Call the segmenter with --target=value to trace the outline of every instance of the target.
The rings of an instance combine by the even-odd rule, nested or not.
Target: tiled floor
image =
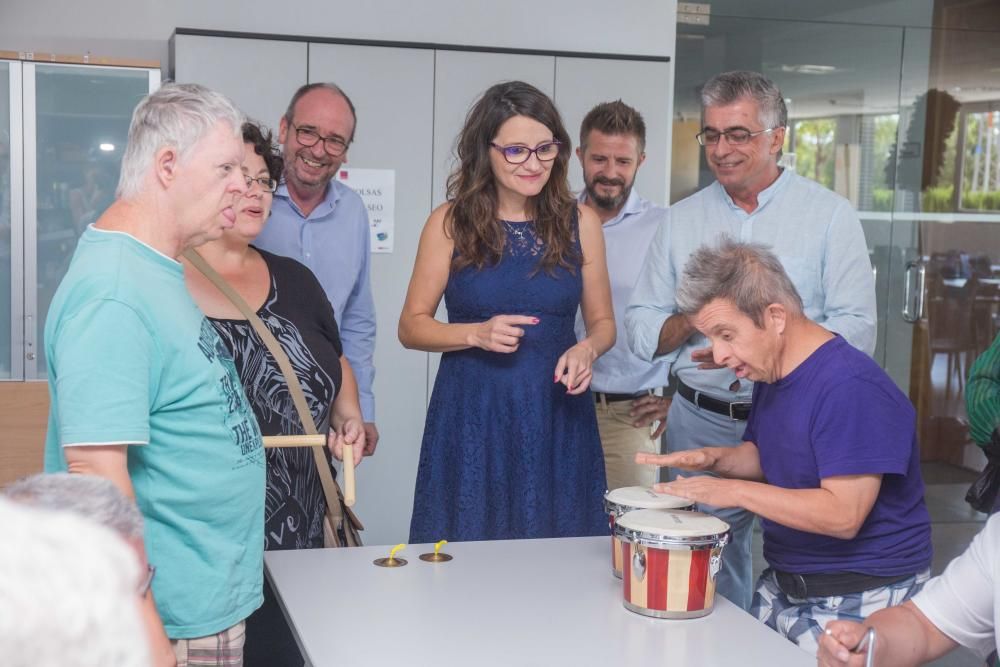
[[[974,536],[981,528],[987,516],[971,509],[964,500],[965,493],[976,475],[963,469],[943,464],[925,464],[922,468],[926,489],[926,500],[931,518],[934,555],[931,574],[939,574],[952,559],[963,552]],[[960,649],[931,664],[935,667],[982,667],[982,662],[966,649]],[[765,568],[759,527],[755,533],[753,545],[755,576]]]

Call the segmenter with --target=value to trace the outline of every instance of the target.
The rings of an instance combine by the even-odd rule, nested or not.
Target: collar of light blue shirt
[[[604,224],[604,228],[616,225],[622,222],[626,217],[640,213],[646,210],[649,206],[648,201],[641,197],[633,186],[628,198],[622,208],[616,216]],[[587,192],[585,188],[578,194],[577,199],[578,203],[585,204],[587,201]]]
[[[324,196],[324,200],[312,213],[308,218],[313,218],[325,216],[334,209],[342,194],[343,190],[346,186],[335,179],[328,184],[326,192]],[[298,215],[305,218],[301,210],[288,191],[287,184],[284,178],[282,178],[273,196],[287,200],[288,202]]]
[[[769,203],[791,178],[790,172],[787,169],[781,168],[781,172],[775,181],[757,195],[757,208],[751,213],[756,213],[761,210]],[[729,207],[735,211],[741,212],[746,215],[750,215],[735,203],[727,191],[716,181],[715,183],[722,191],[724,199]]]

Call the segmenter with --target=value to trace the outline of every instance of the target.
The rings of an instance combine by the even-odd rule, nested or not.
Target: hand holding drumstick
[[[335,429],[331,428],[328,438],[328,446],[331,452],[336,459],[343,461],[344,481],[344,503],[349,507],[353,506],[355,501],[355,466],[360,464],[364,453],[365,437],[364,425],[358,418],[347,418]]]

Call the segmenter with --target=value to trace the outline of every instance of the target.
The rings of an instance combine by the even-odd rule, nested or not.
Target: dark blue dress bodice
[[[553,381],[557,359],[575,343],[574,322],[582,291],[581,271],[558,268],[549,273],[537,267],[544,247],[534,233],[533,223],[503,223],[508,241],[500,263],[480,270],[470,267],[451,274],[444,295],[450,323],[479,323],[499,314],[537,316],[539,324],[523,326],[525,333],[516,352],[505,354],[474,348],[443,354],[430,401],[420,457],[409,542],[529,538],[607,534],[607,522],[601,506],[606,481],[592,393],[569,396],[564,385]]]

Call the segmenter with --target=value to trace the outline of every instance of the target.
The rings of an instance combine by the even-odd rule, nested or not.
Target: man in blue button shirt
[[[665,425],[662,420],[654,432],[650,433],[651,413],[659,413],[661,398],[651,394],[668,383],[669,362],[641,359],[628,348],[624,327],[624,313],[637,279],[642,258],[667,210],[643,198],[632,188],[636,175],[645,158],[645,123],[638,111],[619,100],[596,105],[585,117],[581,125],[579,147],[576,151],[582,165],[585,187],[578,200],[596,211],[603,224],[613,305],[618,335],[616,345],[594,362],[592,388],[597,404],[598,423],[604,454],[608,489],[632,486],[650,486],[656,482],[656,469],[634,463],[638,452],[659,453],[659,437]],[[575,324],[578,339],[587,335],[579,313]]]
[[[366,435],[365,455],[373,455],[379,437],[375,422],[373,387],[376,320],[370,281],[370,231],[367,211],[360,196],[335,178],[344,163],[356,129],[356,113],[352,102],[339,87],[331,83],[313,83],[301,87],[293,96],[279,126],[279,140],[282,145],[285,164],[284,178],[275,193],[270,219],[254,243],[262,249],[293,258],[306,265],[318,278],[334,309],[345,354],[357,379]]]
[[[641,359],[665,359],[678,379],[678,398],[672,402],[667,417],[666,438],[668,450],[679,451],[709,446],[737,446],[741,441],[751,398],[752,383],[715,364],[707,341],[676,308],[675,294],[678,278],[690,254],[698,247],[716,242],[724,235],[743,242],[755,242],[771,246],[802,298],[805,315],[870,355],[875,347],[876,327],[874,279],[860,220],[848,201],[820,185],[778,166],[787,125],[787,111],[779,88],[756,72],[727,72],[710,79],[701,90],[703,129],[697,136],[716,182],[671,207],[650,247],[625,317],[629,346]],[[745,510],[702,507],[731,524],[734,538],[727,548],[718,582],[719,593],[747,609],[753,592],[751,546],[753,515]]]

